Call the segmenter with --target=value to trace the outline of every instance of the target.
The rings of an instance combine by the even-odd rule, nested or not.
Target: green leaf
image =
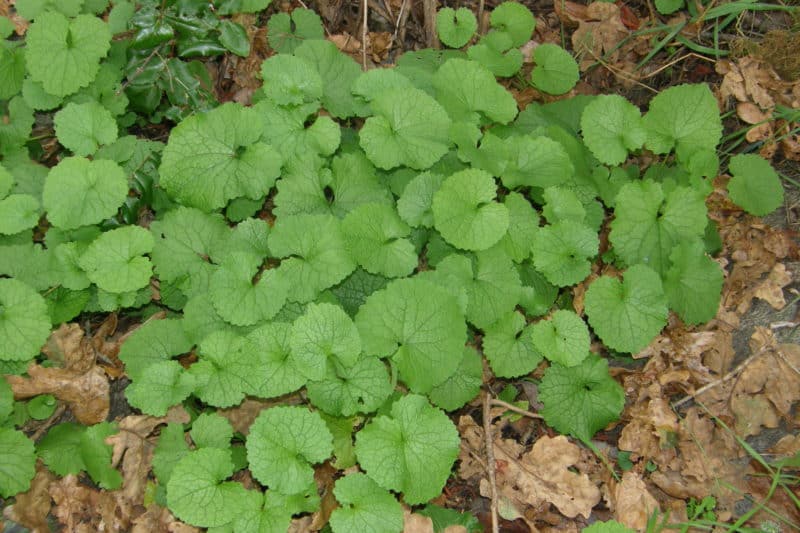
[[[30,107],[38,111],[49,111],[61,105],[63,101],[63,97],[49,94],[43,88],[41,83],[33,81],[31,78],[25,78],[22,84],[22,94],[25,101]]]
[[[296,500],[300,498],[300,495],[286,496],[273,490],[262,493],[256,490],[249,490],[242,495],[248,497],[239,504],[245,507],[236,517],[232,525],[228,525],[228,531],[239,533],[282,533],[290,529],[293,514],[304,512],[303,508],[296,504]]]
[[[35,474],[36,457],[33,442],[21,432],[10,428],[0,428],[0,496],[7,498],[14,496],[19,493],[27,491]]]
[[[103,290],[114,293],[134,291],[148,285],[152,272],[152,266],[149,258],[142,256],[153,249],[153,236],[146,230],[138,226],[124,226],[102,234],[91,243],[79,260],[79,266],[84,269],[90,280]]]
[[[320,292],[340,282],[352,272],[356,266],[345,246],[339,221],[330,215],[298,215],[293,217],[279,218],[270,235],[270,247],[274,257],[283,258],[278,270],[289,288],[288,300],[304,303],[315,299]]]
[[[534,370],[543,359],[542,354],[534,348],[533,337],[533,327],[526,324],[524,316],[516,311],[511,311],[484,330],[483,346],[484,354],[489,362],[495,375],[499,377],[515,377],[527,374]]]
[[[233,428],[228,420],[217,413],[202,413],[194,420],[190,434],[193,442],[198,449],[211,447],[226,450],[230,449],[230,442],[233,437]]]
[[[364,474],[356,472],[343,477],[337,480],[334,489],[334,494],[340,506],[331,513],[330,520],[331,529],[335,533],[374,533],[397,532],[403,530],[403,511],[401,505],[389,492],[384,490],[374,481]]]
[[[191,395],[196,386],[195,377],[184,370],[180,363],[170,360],[165,360],[148,365],[140,372],[135,380],[126,387],[125,395],[130,405],[151,416],[164,416],[169,408],[180,403]]]
[[[217,7],[217,12],[223,15],[233,15],[239,13],[254,13],[266,9],[270,4],[272,0],[223,0],[216,3]]]
[[[397,210],[401,218],[412,227],[422,227],[431,228],[434,224],[434,216],[432,210],[432,203],[434,195],[444,181],[445,177],[439,174],[423,172],[411,180],[406,186],[397,202]]]
[[[62,423],[50,429],[45,437],[41,439],[37,445],[37,452],[50,470],[59,475],[76,474],[85,470],[97,484],[104,488],[113,490],[122,485],[122,477],[118,471],[111,467],[112,447],[104,442],[107,437],[117,433],[115,426],[107,421],[96,425],[86,427],[71,423]]]
[[[359,268],[338,285],[331,289],[331,291],[342,307],[349,315],[354,316],[360,307],[372,293],[385,287],[390,280],[382,276],[373,275]]]
[[[209,284],[209,292],[215,308],[221,317],[232,324],[239,326],[251,325],[271,319],[280,311],[286,300],[288,288],[275,269],[261,270],[263,259],[251,253],[243,252],[233,252],[224,259],[219,268],[212,274]],[[254,282],[255,277],[258,281]]]
[[[412,230],[403,222],[394,208],[384,204],[364,204],[351,211],[342,222],[342,230],[348,250],[355,261],[368,272],[392,278],[409,276],[417,266],[418,258],[413,245],[407,238]]]
[[[457,172],[446,179],[433,197],[432,208],[436,228],[447,241],[457,247],[468,250],[486,250],[498,242],[508,230],[509,216],[506,206],[495,201],[497,192],[497,187],[491,175],[484,171],[473,169],[468,169]]]
[[[246,393],[257,388],[255,375],[252,368],[255,358],[254,353],[257,349],[247,339],[229,331],[214,331],[207,335],[198,346],[200,361],[190,367],[189,372],[195,377],[197,385],[195,393],[202,401],[216,407],[231,407],[241,402]]]
[[[405,502],[410,505],[426,502],[440,493],[448,477],[459,451],[460,439],[455,426],[443,412],[431,406],[424,397],[410,393],[393,403],[390,416],[377,416],[356,435],[356,451],[360,465],[367,475],[385,489],[403,492]]]
[[[531,256],[532,243],[539,228],[539,216],[530,203],[524,196],[516,192],[511,192],[505,196],[504,203],[509,213],[509,227],[507,232],[500,242],[507,255],[515,262],[519,263]]]
[[[19,93],[23,86],[26,72],[25,49],[21,47],[12,47],[0,45],[0,99],[6,100],[10,99]]]
[[[313,481],[313,469],[311,465],[325,460],[331,455],[333,448],[333,437],[319,414],[298,406],[280,406],[262,410],[251,426],[246,444],[249,463],[252,474],[260,483],[285,494],[295,494],[309,486]]]
[[[570,180],[575,172],[573,164],[568,153],[561,143],[547,137],[533,137],[525,135],[512,137],[505,141],[507,151],[511,155],[500,175],[503,184],[510,189],[526,186],[545,188],[564,184]]]
[[[150,226],[155,242],[151,256],[155,267],[155,272],[161,281],[177,282],[180,289],[189,297],[207,293],[211,276],[216,269],[210,262],[221,263],[225,257],[226,242],[229,237],[229,228],[223,217],[218,214],[211,215],[194,208],[180,207],[166,213],[163,219],[154,221]]]
[[[192,345],[184,332],[182,320],[174,319],[166,319],[162,320],[150,320],[134,331],[123,343],[119,352],[119,359],[125,363],[126,374],[134,381],[138,380],[144,370],[154,364],[168,361],[171,357],[186,353],[191,349]]]
[[[97,74],[101,58],[105,57],[110,47],[111,35],[107,25],[100,19],[92,15],[79,15],[71,20],[57,12],[49,11],[39,15],[26,32],[26,59],[28,71],[33,80],[42,83],[43,87],[48,93],[58,96],[69,95],[90,84]]]
[[[707,84],[690,85],[684,84],[667,88],[651,100],[648,113],[643,117],[643,124],[647,132],[646,147],[657,154],[669,153],[674,147],[679,158],[688,160],[688,156],[694,152],[703,149],[715,150],[721,138],[722,126],[716,99]]]
[[[438,11],[436,19],[436,28],[438,36],[441,42],[452,48],[459,48],[467,44],[477,29],[477,20],[472,11],[466,8],[462,7],[456,10],[446,7]]]
[[[352,92],[362,98],[367,102],[373,101],[384,92],[390,90],[399,88],[408,89],[413,89],[415,86],[413,82],[396,68],[378,68],[362,72],[352,85]]]
[[[539,399],[545,406],[539,411],[547,424],[562,433],[571,435],[585,442],[589,442],[595,433],[618,418],[626,401],[623,389],[608,373],[607,361],[596,356],[589,356],[578,366],[567,368],[555,363],[546,370],[539,387]]]
[[[445,110],[430,96],[418,89],[393,89],[380,94],[370,103],[374,116],[368,118],[359,133],[360,144],[371,161],[379,168],[388,169],[403,165],[416,169],[425,169],[431,166],[445,154],[449,147],[449,130],[451,122]]]
[[[57,138],[62,145],[77,155],[84,156],[90,155],[97,151],[100,145],[106,145],[114,142],[117,138],[117,124],[110,112],[98,102],[88,102],[83,104],[69,103],[54,115],[54,124]]]
[[[263,90],[266,97],[281,106],[298,105],[317,101],[321,99],[323,90],[322,79],[314,65],[302,57],[280,54],[267,59],[262,63],[261,72],[264,81]]]
[[[490,18],[491,26],[498,31],[508,34],[511,39],[511,46],[516,47],[522,46],[531,38],[536,22],[530,10],[520,3],[510,1],[506,1],[497,6],[492,12]]]
[[[236,516],[235,498],[244,490],[240,484],[233,482],[222,482],[234,472],[229,451],[216,448],[204,448],[189,453],[182,458],[174,467],[166,487],[168,507],[180,520],[199,527],[212,527],[224,525],[232,521]]]
[[[34,289],[22,282],[15,279],[0,279],[0,360],[19,361],[26,361],[37,355],[50,334],[50,322],[45,301]]]
[[[475,515],[465,511],[461,512],[454,509],[446,508],[432,504],[428,504],[422,509],[415,512],[418,514],[431,518],[435,532],[444,531],[449,526],[463,526],[467,533],[481,533],[483,528]]]
[[[25,194],[12,194],[0,200],[0,234],[12,235],[37,226],[39,220],[41,208],[39,202],[35,197]]]
[[[312,404],[327,413],[334,416],[351,416],[357,413],[365,413],[374,412],[386,399],[392,393],[392,387],[386,367],[380,359],[370,356],[362,356],[356,363],[348,367],[329,361],[327,365],[327,372],[320,380],[310,381],[307,385],[308,397]]]
[[[684,0],[655,0],[654,4],[659,13],[666,15],[671,14],[681,9],[684,5]]]
[[[716,315],[719,305],[724,278],[720,265],[705,254],[703,243],[699,240],[681,242],[673,248],[670,257],[671,266],[664,278],[664,290],[668,299],[670,308],[676,312],[686,324],[699,324],[709,321]]]
[[[277,397],[297,390],[307,383],[305,375],[298,369],[291,355],[290,341],[292,328],[291,324],[279,322],[270,322],[262,325],[248,334],[247,338],[253,345],[258,347],[259,357],[257,366],[251,371],[256,374],[255,381],[258,385],[255,389],[249,393],[265,398]]]
[[[219,28],[220,34],[219,38],[220,42],[226,49],[235,54],[242,57],[248,57],[250,50],[250,43],[245,29],[240,24],[227,20],[221,20]]]
[[[361,68],[350,56],[343,54],[330,40],[306,40],[293,52],[297,56],[303,58],[315,67],[322,81],[322,105],[333,117],[344,118],[358,114],[364,114],[363,106],[357,102],[351,90],[354,82],[362,73]],[[293,13],[297,13],[297,8]]]
[[[533,325],[532,339],[535,349],[542,354],[549,360],[560,364],[566,367],[571,367],[575,366],[585,359],[589,351],[590,344],[589,331],[584,321],[571,310],[558,310],[553,313],[549,320],[542,320]]]
[[[520,50],[512,45],[511,35],[504,31],[492,30],[482,38],[480,42],[470,47],[467,52],[469,58],[481,64],[491,71],[496,77],[511,77],[519,71],[523,63],[523,56]]]
[[[582,223],[586,222],[587,215],[586,210],[574,190],[563,187],[550,187],[544,190],[543,197],[545,204],[542,209],[542,213],[550,224],[554,224],[560,221],[572,221],[576,223]]]
[[[128,183],[124,171],[114,161],[100,160],[91,161],[82,157],[66,157],[48,173],[43,192],[43,204],[48,213],[48,218],[54,226],[64,229],[74,229],[83,226],[99,223],[115,215],[127,196],[128,192]]]
[[[351,367],[358,361],[361,350],[361,339],[354,323],[341,307],[327,303],[312,304],[307,305],[305,313],[293,323],[290,341],[292,362],[297,369],[310,380],[322,380],[325,376],[328,362],[338,363],[346,367]]]
[[[257,199],[265,196],[280,173],[282,159],[275,149],[259,140],[262,133],[262,123],[256,111],[233,103],[227,103],[211,111],[190,116],[172,129],[168,143],[163,152],[160,168],[160,185],[180,203],[206,211],[210,211],[224,207],[230,200],[241,196]]]
[[[555,301],[558,294],[558,287],[553,285],[539,272],[535,268],[530,261],[526,261],[518,266],[519,275],[522,286],[519,299],[519,304],[528,316],[534,317],[546,314]]]
[[[74,17],[79,14],[84,0],[17,0],[15,3],[15,8],[20,16],[28,20],[32,20],[36,18],[41,14],[51,11],[57,12],[69,17]]]
[[[585,296],[585,310],[588,320],[594,331],[608,347],[621,352],[635,353],[643,349],[666,324],[668,314],[666,297],[663,292],[661,280],[656,272],[644,265],[634,265],[625,272],[622,282],[609,276],[602,276],[590,284]]]
[[[0,382],[0,425],[4,425],[8,418],[12,413],[14,409],[14,396],[10,385],[7,380],[3,379]],[[7,373],[7,371],[4,367],[3,374]],[[23,367],[23,372],[26,370]]]
[[[608,237],[613,246],[614,253],[626,264],[630,266],[639,263],[646,264],[663,276],[669,266],[669,254],[677,243],[702,238],[707,223],[706,208],[703,195],[694,189],[687,187],[676,187],[668,193],[664,193],[660,184],[646,180],[624,184],[616,198],[615,219],[610,223],[611,231]]]
[[[381,357],[391,356],[399,371],[401,377],[412,391],[425,393],[444,382],[457,368],[462,358],[466,329],[462,314],[456,301],[447,291],[428,282],[413,278],[393,281],[385,288],[370,295],[356,316],[355,323],[361,336],[364,353]]]
[[[598,95],[584,109],[581,119],[582,134],[586,145],[597,159],[608,165],[618,165],[624,162],[630,152],[640,149],[646,140],[647,133],[643,126],[639,109],[623,97],[618,95]]]
[[[728,183],[728,189],[731,199],[750,213],[757,216],[767,215],[782,205],[784,200],[783,188],[779,177],[768,161],[755,154],[738,154],[730,158],[729,169],[732,177]]]
[[[544,43],[534,49],[534,60],[536,65],[531,73],[531,80],[536,88],[546,93],[556,95],[564,94],[572,89],[579,79],[579,71],[577,63],[570,53],[556,44]]]
[[[270,47],[282,54],[292,54],[305,40],[319,40],[324,39],[324,32],[321,19],[313,10],[297,8],[292,10],[291,14],[283,13],[277,13],[271,16],[267,24],[267,37]]]
[[[183,424],[172,422],[162,428],[160,434],[157,444],[154,451],[152,463],[153,467],[153,472],[161,485],[166,486],[174,468],[183,457],[189,454],[190,450],[184,436]]]
[[[482,385],[483,367],[480,355],[473,347],[465,346],[463,352],[463,357],[456,371],[445,381],[431,390],[428,395],[432,403],[438,407],[450,411],[458,409],[477,396]]]
[[[467,122],[477,124],[483,116],[492,121],[505,124],[513,120],[517,113],[517,105],[512,95],[496,81],[494,75],[478,62],[462,59],[449,59],[436,73],[433,78],[433,83],[437,93],[437,99],[446,110],[454,122]]]
[[[540,228],[533,239],[533,262],[537,270],[545,276],[549,282],[561,287],[575,284],[586,278],[591,270],[591,260],[598,252],[599,240],[596,232],[583,224],[570,221],[564,221]]]
[[[634,530],[627,528],[622,524],[614,520],[609,520],[604,522],[596,522],[582,530],[582,533],[634,533]],[[683,0],[680,0],[680,5],[672,11],[674,11],[683,5]],[[656,5],[658,6],[660,0],[656,0]],[[660,8],[660,12],[665,13]]]
[[[121,473],[111,466],[113,447],[105,442],[106,438],[117,433],[116,425],[108,422],[103,422],[85,428],[81,439],[80,452],[87,472],[95,483],[104,489],[113,490],[121,487],[123,479]]]

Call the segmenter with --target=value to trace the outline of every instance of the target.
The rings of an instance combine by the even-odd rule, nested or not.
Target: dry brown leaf
[[[461,436],[461,446],[459,456],[460,463],[459,470],[459,476],[463,479],[468,480],[476,476],[482,476],[486,475],[485,463],[480,458],[480,454],[483,447],[483,429],[477,425],[471,416],[466,415],[459,418],[458,429]]]
[[[242,403],[234,407],[218,410],[217,413],[227,419],[231,424],[235,431],[247,435],[250,427],[255,419],[262,410],[279,403],[291,405],[297,403],[286,398],[271,400],[259,400],[246,398]]]
[[[434,533],[433,523],[431,518],[419,514],[413,513],[407,508],[404,507],[403,514],[404,512],[404,524],[403,533]]]
[[[645,530],[649,519],[655,511],[660,511],[658,503],[648,490],[644,482],[639,475],[633,472],[625,472],[621,482],[616,487],[614,494],[615,520],[630,528],[641,531]]]
[[[354,54],[361,51],[361,42],[345,31],[344,33],[331,35],[327,38],[335,44],[338,49],[343,52],[349,54]]]
[[[125,417],[118,423],[119,433],[106,438],[106,443],[113,446],[112,467],[116,468],[122,462],[123,481],[122,495],[132,504],[137,505],[142,501],[152,460],[155,443],[147,439],[157,426],[171,422],[188,423],[191,418],[182,406],[173,406],[164,417],[154,417],[143,415],[134,415]]]
[[[496,439],[494,452],[498,466],[496,478],[499,491],[510,499],[538,508],[545,502],[553,504],[563,515],[572,518],[580,514],[588,518],[592,509],[600,500],[600,490],[585,474],[577,474],[568,469],[580,461],[580,448],[563,436],[552,438],[544,436],[537,440],[531,451],[520,456],[515,452],[516,442]],[[500,467],[504,463],[505,468]]]
[[[783,292],[783,288],[793,282],[792,275],[783,263],[776,263],[773,267],[766,279],[757,286],[754,292],[754,296],[765,301],[776,310],[784,309],[786,303]]]
[[[599,58],[608,53],[607,61],[612,64],[617,62],[621,56],[621,51],[616,49],[618,43],[628,36],[629,32],[622,21],[620,9],[616,4],[604,2],[593,2],[586,7],[585,17],[577,20],[579,27],[573,32],[572,41],[574,49],[581,58],[579,64],[583,72]]]
[[[131,505],[125,501],[115,497],[115,493],[93,489],[79,484],[75,475],[70,474],[59,480],[52,483],[49,488],[50,495],[55,503],[53,514],[65,527],[67,531],[97,531],[120,532],[128,531],[130,525]]]
[[[152,503],[147,509],[146,512],[137,517],[133,522],[133,527],[130,533],[199,533],[200,529],[185,524],[176,520],[169,510]]]
[[[31,483],[29,490],[16,496],[14,504],[6,507],[3,511],[3,516],[24,526],[34,533],[49,533],[50,528],[47,522],[47,517],[51,509],[51,498],[49,492],[49,485],[57,478],[39,462],[37,466],[37,472]]]

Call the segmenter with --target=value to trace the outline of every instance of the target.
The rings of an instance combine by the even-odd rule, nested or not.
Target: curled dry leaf
[[[123,477],[123,496],[134,505],[142,501],[151,464],[155,443],[148,439],[157,426],[171,422],[188,423],[191,417],[181,405],[172,407],[164,417],[154,417],[142,415],[127,416],[118,423],[119,433],[106,438],[106,443],[113,446],[112,467],[116,468],[121,462]]]
[[[36,533],[43,533],[51,531],[46,519],[51,509],[51,498],[48,490],[50,485],[56,478],[40,461],[37,466],[37,472],[31,483],[29,490],[16,496],[14,504],[6,507],[3,511],[3,516],[18,523]]]
[[[615,519],[619,522],[632,529],[642,531],[646,529],[649,519],[655,511],[660,511],[657,501],[647,489],[646,485],[638,473],[630,472],[625,472],[620,483],[615,487],[614,494]]]
[[[131,504],[117,497],[118,493],[93,489],[79,484],[75,475],[71,474],[50,484],[49,493],[56,505],[52,512],[67,531],[83,533],[102,531],[121,532],[129,530],[132,508]]]
[[[585,13],[571,9],[565,13],[569,15],[584,15],[576,20],[578,27],[573,33],[572,41],[575,51],[581,56],[580,67],[583,72],[599,58],[608,53],[607,61],[612,64],[617,63],[622,54],[622,50],[614,50],[622,39],[628,36],[629,32],[622,20],[620,8],[613,3],[599,2],[593,2],[586,7]]]
[[[136,518],[133,522],[131,533],[199,533],[200,529],[185,524],[176,520],[169,510],[154,504],[150,504],[145,512]]]

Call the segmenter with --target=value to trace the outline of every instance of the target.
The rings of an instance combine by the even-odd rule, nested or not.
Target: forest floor
[[[457,468],[435,504],[474,514],[487,532],[491,530],[490,509],[495,488],[502,532],[577,531],[596,521],[614,519],[636,530],[693,529],[784,531],[800,530],[800,402],[800,248],[800,14],[783,11],[741,9],[728,18],[705,19],[703,13],[719,1],[662,16],[649,1],[592,2],[525,0],[538,20],[533,38],[523,49],[529,54],[540,43],[555,42],[574,52],[581,69],[581,81],[569,95],[619,93],[644,109],[651,98],[665,88],[682,83],[709,83],[725,116],[721,171],[708,202],[709,215],[718,225],[723,248],[716,258],[726,273],[721,302],[716,318],[701,327],[687,327],[674,316],[669,325],[641,354],[611,359],[612,374],[624,387],[627,402],[620,421],[594,436],[594,451],[553,432],[535,415],[539,406],[533,381],[490,379],[482,396],[452,415],[463,439]],[[485,29],[495,0],[440,4],[433,0],[285,0],[273,9],[287,11],[302,5],[320,13],[328,38],[369,68],[390,66],[403,51],[438,45],[432,19],[438,7],[469,7],[479,16],[479,27]],[[93,530],[117,505],[102,491],[79,485],[73,478],[56,479],[42,469],[27,494],[19,496],[10,517],[19,523],[40,524],[48,516]],[[738,153],[757,153],[770,160],[783,178],[785,206],[765,219],[749,216],[731,202],[725,189],[727,158]],[[237,20],[248,28],[253,47],[249,58],[227,55],[210,63],[218,100],[247,103],[258,83],[259,66],[267,54],[263,19],[241,14]],[[112,383],[111,416],[132,433],[149,431],[125,403],[122,378]],[[110,353],[118,349],[125,330],[115,317],[95,327],[90,341]],[[555,100],[514,78],[505,82],[521,105]],[[191,531],[195,529],[172,520],[167,513],[140,520],[146,530]],[[246,427],[261,405],[248,402],[225,413],[233,424]],[[585,287],[601,273],[596,271],[573,291],[573,305],[580,315]],[[295,531],[311,531],[318,516],[294,521]],[[493,480],[486,474],[487,444],[498,466]],[[65,496],[57,507],[50,502],[54,483]],[[40,434],[60,418],[52,417],[35,430]],[[409,519],[406,531],[425,531],[428,525],[418,526]],[[130,444],[117,440],[115,458]],[[779,461],[794,456],[794,464]]]

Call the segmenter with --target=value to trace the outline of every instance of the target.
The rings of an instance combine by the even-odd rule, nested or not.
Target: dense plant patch
[[[366,71],[325,38],[317,15],[305,9],[272,16],[267,26],[274,54],[260,68],[264,83],[249,105],[216,102],[200,57],[226,53],[248,56],[247,32],[228,15],[263,11],[268,0],[229,0],[215,3],[190,1],[17,0],[17,11],[31,22],[24,39],[14,38],[11,22],[0,17],[0,94],[4,119],[0,128],[0,362],[4,374],[25,376],[31,365],[60,366],[40,353],[55,327],[88,314],[118,312],[141,317],[142,324],[121,346],[130,406],[158,417],[184,402],[193,414],[191,425],[164,425],[153,459],[152,499],[189,524],[218,531],[285,531],[292,517],[319,507],[313,467],[330,460],[337,469],[359,468],[336,481],[332,531],[400,531],[403,518],[401,504],[424,504],[440,494],[459,452],[459,434],[447,414],[476,398],[483,382],[483,357],[496,377],[520,377],[546,366],[538,387],[544,420],[554,429],[588,444],[595,433],[618,418],[624,404],[623,390],[609,374],[606,354],[639,352],[665,327],[670,311],[689,325],[709,321],[717,312],[724,273],[712,257],[719,239],[704,203],[720,165],[716,151],[723,130],[716,101],[707,85],[671,86],[652,99],[646,113],[619,95],[576,96],[520,109],[502,81],[527,83],[552,96],[569,92],[578,80],[578,67],[569,52],[548,43],[535,48],[533,71],[523,77],[521,46],[530,39],[536,20],[523,5],[506,1],[491,12],[491,30],[464,50],[422,50],[401,55],[394,68]],[[117,489],[123,481],[103,440],[116,432],[113,422],[55,425],[35,444],[16,427],[53,411],[52,396],[16,401],[9,383],[0,379],[0,495],[8,498],[28,489],[38,456],[58,476],[84,471],[102,488]],[[731,158],[729,196],[751,214],[764,215],[782,204],[782,186],[768,162],[755,155]],[[244,436],[215,410],[239,405],[246,397],[277,398],[291,394],[304,401],[264,409]],[[468,10],[442,9],[436,22],[442,43],[461,48],[472,41],[478,24]],[[48,160],[31,134],[34,123],[51,121],[61,150]],[[231,477],[246,468],[264,490],[248,489]],[[146,134],[153,124],[174,124],[164,143]],[[574,286],[586,287],[582,306],[572,305]],[[603,353],[591,352],[593,338],[604,345]]]

